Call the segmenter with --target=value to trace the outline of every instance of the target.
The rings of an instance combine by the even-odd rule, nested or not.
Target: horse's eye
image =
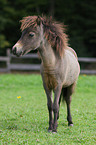
[[[31,37],[35,36],[34,35],[34,33],[30,32],[29,35]]]

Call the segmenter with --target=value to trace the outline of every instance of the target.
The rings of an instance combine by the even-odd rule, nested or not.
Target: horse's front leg
[[[44,84],[44,88],[47,96],[47,103],[49,114],[49,126],[48,130],[50,133],[53,129],[53,108],[52,95],[52,90],[48,89]]]
[[[52,132],[57,132],[57,124],[58,126],[57,122],[59,109],[59,101],[61,92],[61,88],[63,87],[59,86],[54,90],[54,102],[53,106],[54,118],[54,123]]]

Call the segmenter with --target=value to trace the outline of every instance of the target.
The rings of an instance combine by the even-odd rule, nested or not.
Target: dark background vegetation
[[[57,20],[64,23],[67,27],[67,33],[69,36],[69,42],[70,46],[74,48],[78,54],[78,56],[87,56],[96,57],[96,0],[0,0],[0,55],[4,55],[6,54],[6,50],[7,48],[11,48],[19,38],[21,34],[20,29],[20,25],[19,20],[21,20],[23,16],[24,17],[30,15],[40,15],[44,14],[47,15],[51,15]]]

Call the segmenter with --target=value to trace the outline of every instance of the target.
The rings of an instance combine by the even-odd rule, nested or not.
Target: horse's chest
[[[55,76],[51,74],[47,73],[45,73],[44,76],[44,81],[47,87],[47,88],[51,89],[55,89],[57,85],[57,82]]]

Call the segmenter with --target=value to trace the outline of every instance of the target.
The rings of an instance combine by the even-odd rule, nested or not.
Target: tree
[[[53,15],[55,19],[62,22],[66,25],[67,25],[67,32],[69,36],[69,40],[70,46],[74,48],[80,57],[81,56],[96,56],[96,47],[95,49],[96,43],[96,2],[95,0],[89,1],[91,0],[80,0],[82,1],[76,0],[66,0],[68,1],[60,0],[15,0],[17,1],[9,0],[0,0],[0,55],[4,55],[7,47],[12,47],[16,41],[17,41],[21,34],[20,31],[20,25],[19,21],[25,16],[32,15],[43,15],[41,14],[49,15]]]
[[[10,44],[11,43],[6,40],[6,35],[3,33],[6,26],[7,21],[6,16],[6,9],[8,9],[7,3],[8,4],[6,0],[0,0],[0,49],[1,47],[0,51],[1,55],[3,52],[5,47],[8,47]]]

